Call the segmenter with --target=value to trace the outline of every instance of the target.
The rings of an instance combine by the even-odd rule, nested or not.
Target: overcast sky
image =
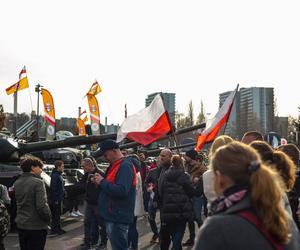
[[[82,98],[96,78],[104,91],[97,96],[99,102],[102,122],[107,115],[109,123],[122,123],[124,116],[124,104],[127,103],[128,116],[144,108],[146,95],[159,91],[176,93],[176,108],[179,112],[187,113],[189,100],[193,101],[196,117],[202,99],[207,113],[216,114],[218,107],[218,93],[235,89],[237,82],[242,87],[274,87],[280,116],[297,115],[297,106],[300,106],[300,29],[299,1],[254,0],[248,1],[233,0],[187,1],[141,0],[79,1],[59,0],[45,1],[10,1],[0,1],[0,100],[6,112],[13,112],[13,97],[6,95],[5,88],[17,81],[20,70],[26,65],[33,107],[35,110],[37,99],[34,87],[39,82],[53,94],[57,117],[77,117],[79,106],[87,107],[87,100]],[[19,94],[18,112],[30,112],[32,108],[28,90],[21,90]]]

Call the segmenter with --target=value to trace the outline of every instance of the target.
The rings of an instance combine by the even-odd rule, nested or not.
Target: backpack
[[[0,198],[0,238],[4,238],[8,233],[10,225],[10,221],[8,212],[6,207],[2,200]]]

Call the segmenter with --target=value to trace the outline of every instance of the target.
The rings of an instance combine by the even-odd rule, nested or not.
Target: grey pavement
[[[48,235],[45,250],[77,250],[82,242],[83,238],[83,217],[70,217],[62,216],[62,227],[67,233],[60,236],[56,236]],[[138,219],[139,244],[139,250],[159,250],[159,245],[150,243],[150,240],[153,235],[151,231],[150,226],[146,217],[142,217]],[[17,233],[9,233],[5,239],[5,243],[6,249],[10,250],[14,250],[19,249],[18,238]],[[189,235],[188,227],[186,229],[185,236],[183,241],[187,240]],[[196,236],[198,230],[196,225]],[[111,249],[109,244],[107,249]],[[192,249],[187,247],[184,249]],[[158,214],[156,218],[159,218]]]

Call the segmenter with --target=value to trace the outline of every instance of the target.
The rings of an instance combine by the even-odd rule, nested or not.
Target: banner
[[[55,124],[56,126],[55,117],[55,112],[53,99],[51,93],[47,90],[43,88],[42,87],[41,92],[43,98],[44,108],[45,115],[44,115],[46,123],[46,140],[53,140],[55,137]]]
[[[84,136],[86,135],[86,131],[84,122],[79,116],[77,122],[78,131],[78,135],[80,136]]]
[[[212,142],[218,135],[220,130],[224,124],[226,124],[229,118],[236,95],[239,85],[237,85],[236,89],[230,93],[221,107],[214,117],[206,122],[206,127],[204,131],[202,131],[198,137],[197,141],[196,150],[199,152],[202,148],[205,143]]]
[[[102,90],[98,82],[97,81],[96,79],[95,81],[92,85],[90,89],[86,95],[96,95],[102,91]]]
[[[86,116],[82,119],[85,124],[88,120],[88,118],[86,114],[86,110],[84,110],[80,115],[79,117],[81,118],[84,113],[85,115]]]
[[[128,117],[124,120],[117,133],[117,142],[119,142],[126,138],[134,141],[139,143],[143,145],[148,145],[171,131],[171,126],[168,114],[165,109],[161,95],[157,94],[149,106],[139,111],[139,112]]]
[[[95,96],[93,95],[88,94],[87,96],[88,100],[90,115],[91,123],[91,127],[92,135],[100,135],[100,115],[98,102]]]
[[[19,81],[16,83],[7,88],[6,87],[6,91],[7,95],[9,95],[14,93],[20,90],[27,88],[29,88],[28,80],[25,66],[24,66],[19,75]]]

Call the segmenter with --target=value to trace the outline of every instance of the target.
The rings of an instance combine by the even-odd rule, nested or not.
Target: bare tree
[[[204,107],[202,99],[201,101],[200,112],[197,118],[197,122],[195,123],[200,124],[204,122],[205,122],[206,118],[205,116],[205,112]]]
[[[5,117],[3,105],[0,104],[0,131],[3,129],[5,120]]]
[[[188,126],[193,126],[194,124],[194,116],[193,105],[192,101],[190,101],[188,110],[187,123]]]

